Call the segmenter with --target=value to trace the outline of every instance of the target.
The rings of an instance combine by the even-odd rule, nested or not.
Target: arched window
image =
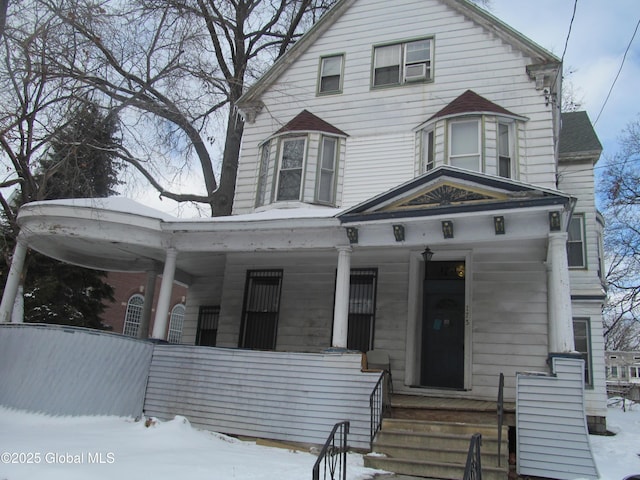
[[[141,294],[133,294],[130,298],[127,304],[123,334],[128,336],[137,337],[143,310],[144,298]]]
[[[181,339],[184,320],[185,312],[185,308],[183,304],[178,304],[173,307],[171,312],[168,335],[166,340],[170,343],[180,343]]]

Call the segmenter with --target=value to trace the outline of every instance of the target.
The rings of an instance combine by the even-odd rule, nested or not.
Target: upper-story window
[[[344,55],[340,54],[321,58],[320,65],[318,93],[323,94],[341,93],[342,89],[342,84]]]
[[[322,136],[319,164],[317,191],[317,201],[324,203],[333,203],[335,196],[335,179],[338,144],[338,137]]]
[[[277,198],[278,201],[300,201],[302,179],[303,175],[305,156],[306,137],[297,137],[295,138],[286,138],[282,141],[278,175]]]
[[[498,175],[502,177],[509,178],[513,178],[513,171],[514,163],[512,159],[514,158],[512,125],[504,122],[498,122],[498,165],[497,163],[498,170]]]
[[[267,204],[267,194],[269,170],[270,152],[270,142],[267,142],[260,147],[260,157],[257,192],[256,199],[256,207]]]
[[[450,165],[470,170],[481,171],[480,136],[480,121],[475,119],[470,120],[456,121],[449,122],[449,161]]]
[[[422,130],[421,141],[421,155],[422,171],[425,172],[433,169],[435,165],[435,155],[434,132],[433,128],[431,128]]]
[[[408,82],[430,80],[432,79],[433,47],[433,38],[428,38],[413,41],[374,47],[373,70],[373,87],[400,85]]]
[[[568,258],[568,267],[581,268],[586,267],[586,261],[584,243],[584,215],[574,215],[571,219],[568,230],[567,252]]]

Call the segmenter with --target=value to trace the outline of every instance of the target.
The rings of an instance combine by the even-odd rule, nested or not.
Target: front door
[[[428,387],[460,389],[464,387],[464,363],[465,301],[465,261],[431,261],[426,264],[425,277],[423,287],[423,306],[420,385]]]

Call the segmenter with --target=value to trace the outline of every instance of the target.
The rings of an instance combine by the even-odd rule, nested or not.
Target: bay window
[[[277,201],[286,201],[291,200],[296,201],[300,200],[305,155],[306,137],[299,137],[283,139],[281,146],[281,152],[277,191]]]
[[[318,175],[316,200],[323,203],[333,203],[335,198],[334,191],[337,153],[338,147],[338,138],[327,136],[321,136],[321,142]]]
[[[470,170],[481,171],[480,159],[481,161],[480,148],[480,124],[479,120],[465,120],[452,122],[451,121],[449,131],[449,161],[450,165]]]
[[[512,150],[513,146],[512,143],[511,125],[504,123],[498,123],[498,175],[507,178],[512,178],[512,167],[513,169],[512,161],[513,155]]]

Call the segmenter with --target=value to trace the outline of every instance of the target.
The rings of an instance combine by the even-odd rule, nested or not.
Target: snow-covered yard
[[[309,453],[266,447],[193,428],[185,418],[178,417],[168,422],[156,422],[147,427],[144,422],[112,417],[54,417],[0,408],[0,480],[35,480],[114,479],[121,480],[147,478],[158,480],[176,480],[223,479],[254,480],[265,479],[293,480],[310,479],[315,456]],[[625,413],[618,407],[609,408],[608,427],[618,435],[607,437],[590,437],[602,480],[621,480],[627,476],[640,473],[640,405],[636,404]],[[355,454],[349,454],[348,476],[350,480],[371,478],[375,471],[362,467],[362,456]]]

